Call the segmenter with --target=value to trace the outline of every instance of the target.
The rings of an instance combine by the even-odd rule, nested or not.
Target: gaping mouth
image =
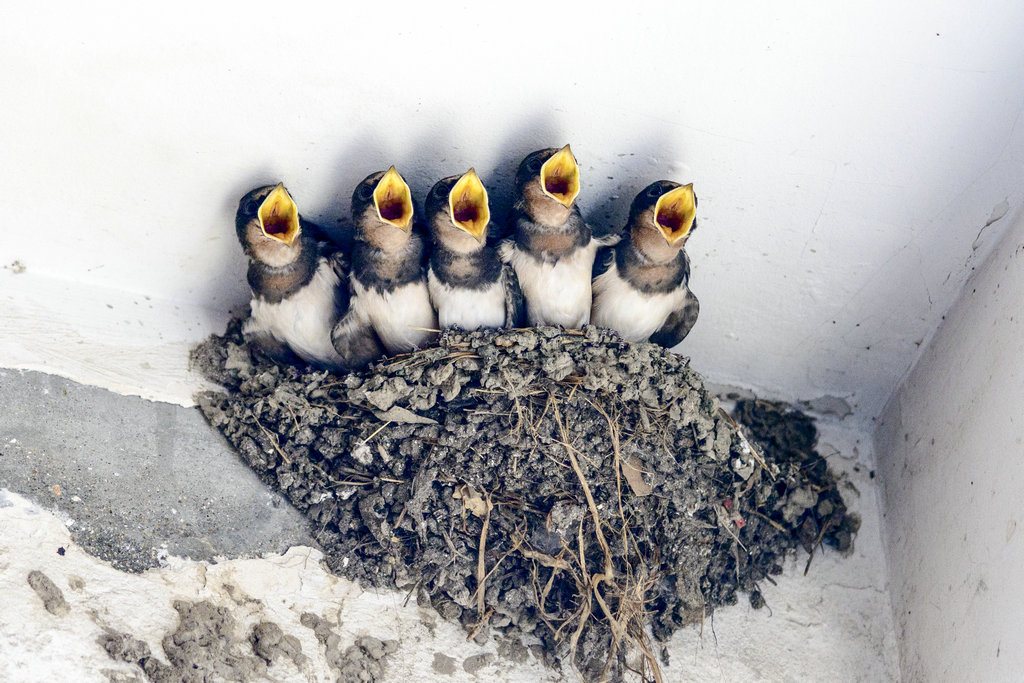
[[[265,235],[289,245],[293,243],[300,232],[299,217],[296,205],[282,184],[278,184],[267,196],[259,208],[257,213],[261,229]]]
[[[674,244],[688,234],[694,222],[696,213],[696,206],[692,183],[672,190],[662,195],[658,200],[655,206],[654,217],[655,223],[669,244]]]
[[[475,171],[472,167],[455,184],[449,194],[449,211],[454,224],[479,240],[484,236],[490,219],[487,192]]]
[[[374,205],[381,220],[404,230],[410,230],[413,214],[413,207],[410,188],[393,165],[385,174],[378,183],[373,194]]]
[[[580,177],[579,168],[568,144],[567,144],[545,162],[541,168],[540,175],[542,189],[546,194],[567,207],[571,207],[580,190]]]

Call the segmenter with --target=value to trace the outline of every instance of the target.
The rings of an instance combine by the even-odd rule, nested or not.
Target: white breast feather
[[[503,260],[510,263],[516,272],[526,303],[528,317],[530,325],[561,325],[568,328],[578,329],[590,321],[592,297],[591,284],[592,268],[598,245],[597,241],[592,240],[587,246],[576,250],[570,257],[561,259],[554,264],[541,261],[520,250],[511,242],[503,242],[501,250]]]
[[[356,307],[359,315],[369,321],[389,354],[401,353],[425,346],[433,336],[432,330],[438,329],[437,319],[430,301],[426,281],[420,279],[397,288],[391,292],[382,293],[374,289],[367,289],[353,277],[351,281],[353,296],[351,306]]]
[[[340,282],[335,272],[326,259],[320,259],[318,266],[310,282],[295,293],[278,303],[270,303],[254,297],[251,303],[251,323],[246,324],[254,331],[266,331],[279,340],[287,344],[295,354],[307,361],[332,365],[340,363],[341,359],[334,348],[331,339],[331,331],[337,319],[335,304],[335,293]]]
[[[593,280],[594,297],[592,319],[594,324],[614,329],[625,339],[631,341],[645,341],[663,326],[669,315],[683,305],[687,290],[684,285],[669,293],[646,294],[639,291],[620,276],[617,269],[617,264],[613,261],[608,270]]]
[[[437,311],[439,323],[442,328],[457,327],[464,330],[495,329],[505,326],[505,302],[503,278],[483,289],[474,289],[454,287],[440,281],[432,268],[428,268],[428,286],[431,300]]]

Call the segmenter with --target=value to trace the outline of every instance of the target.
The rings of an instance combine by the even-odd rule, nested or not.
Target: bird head
[[[458,231],[472,237],[477,243],[482,244],[485,238],[490,218],[487,190],[473,168],[461,176],[452,176],[437,182],[428,194],[426,212],[435,237],[447,242],[463,242],[447,228],[453,227]]]
[[[630,222],[633,227],[652,228],[658,232],[670,247],[681,247],[697,225],[696,216],[697,199],[692,184],[684,185],[666,180],[662,180],[651,184],[634,199],[630,213]]]
[[[240,242],[251,257],[273,266],[283,265],[295,259],[302,228],[297,206],[282,183],[255,188],[242,197],[236,213],[236,229]]]
[[[545,210],[555,215],[561,214],[567,217],[580,191],[580,168],[568,144],[563,147],[540,150],[529,155],[520,163],[516,178],[516,195],[525,202],[527,211],[536,219],[538,213]]]
[[[359,218],[370,212],[382,223],[393,226],[407,232],[412,228],[413,206],[411,191],[408,185],[393,165],[388,171],[371,174],[358,185],[353,195],[353,218]]]

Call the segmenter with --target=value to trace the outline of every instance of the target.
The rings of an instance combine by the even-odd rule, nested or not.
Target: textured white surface
[[[121,573],[91,557],[70,542],[68,532],[61,520],[13,493],[0,490],[0,605],[0,681],[107,680],[106,670],[131,671],[132,665],[114,663],[95,642],[104,625],[145,639],[154,653],[163,659],[160,640],[178,625],[172,599],[207,600],[229,607],[243,630],[259,619],[271,620],[301,640],[303,653],[313,659],[302,673],[282,662],[269,671],[276,681],[330,680],[321,647],[297,619],[306,610],[342,623],[338,630],[346,646],[359,634],[400,640],[400,651],[392,657],[386,681],[453,680],[543,681],[563,678],[533,663],[517,666],[501,658],[472,677],[460,666],[465,657],[495,650],[493,643],[481,647],[467,642],[463,630],[416,606],[399,593],[363,591],[350,582],[327,575],[318,564],[319,552],[308,548],[294,548],[281,557],[227,561],[211,565],[170,558],[168,566],[139,575]],[[680,631],[668,644],[671,665],[665,671],[666,681],[897,681],[896,652],[880,542],[874,483],[867,474],[871,455],[859,433],[826,424],[822,431],[822,452],[831,452],[830,465],[847,472],[858,493],[844,489],[844,496],[864,518],[853,555],[845,559],[827,551],[816,555],[807,577],[801,575],[807,555],[788,561],[776,586],[766,582],[762,587],[769,609],[752,610],[743,595],[738,606],[721,609],[703,628]],[[62,618],[48,614],[25,580],[32,569],[43,571],[63,592],[72,609]],[[456,674],[441,677],[431,668],[435,652],[455,658]],[[243,601],[242,606],[228,594],[227,584],[259,602]],[[74,575],[85,581],[82,590],[72,590],[68,582]],[[67,549],[63,557],[55,552],[61,545]]]
[[[884,478],[887,546],[903,672],[908,681],[1020,681],[1024,667],[1024,583],[1020,580],[1024,559],[1024,457],[1024,220],[1018,220],[988,261],[979,267],[919,362],[884,411],[876,438],[879,468]]]
[[[6,199],[0,222],[0,266],[18,259],[33,273],[153,297],[196,313],[181,317],[168,305],[155,322],[194,342],[204,329],[175,326],[245,302],[244,265],[231,225],[238,196],[257,184],[284,179],[304,213],[329,223],[346,214],[352,187],[369,172],[396,163],[420,198],[437,178],[476,166],[502,216],[515,163],[528,151],[570,141],[583,169],[582,207],[591,221],[622,223],[631,197],[657,177],[696,183],[701,227],[689,244],[702,316],[683,349],[709,377],[796,399],[828,394],[848,397],[865,419],[875,416],[962,285],[978,255],[985,253],[1005,222],[985,223],[1018,208],[1024,195],[1024,127],[1018,123],[1024,92],[1023,4],[875,0],[847,6],[792,0],[780,3],[654,3],[597,11],[587,3],[446,4],[423,3],[261,4],[176,3],[174,9],[146,4],[8,3],[0,27],[0,134],[3,151],[0,180]],[[81,377],[85,348],[66,344],[44,364],[52,372]],[[117,387],[137,356],[115,352],[87,363]],[[43,307],[78,327],[78,297],[48,299]],[[129,345],[152,347],[150,333],[125,329]],[[17,358],[45,340],[28,335]],[[6,349],[0,365],[16,364]]]
[[[189,371],[189,351],[195,343],[213,332],[222,333],[230,313],[117,289],[55,278],[28,271],[17,274],[6,268],[0,274],[0,366],[55,373],[79,382],[102,387],[121,393],[191,406],[193,393],[202,386],[202,377]]]
[[[256,621],[269,620],[300,640],[303,654],[311,660],[303,672],[287,661],[278,660],[265,681],[336,681],[312,630],[298,623],[302,613],[309,611],[333,623],[332,629],[342,637],[342,651],[360,635],[401,641],[401,652],[391,658],[387,681],[434,680],[437,675],[431,668],[435,651],[457,658],[457,674],[445,678],[454,681],[475,680],[461,669],[464,656],[494,651],[494,646],[480,647],[468,642],[460,628],[417,606],[414,599],[404,608],[405,594],[364,591],[351,582],[328,575],[319,564],[320,552],[299,546],[281,556],[207,564],[170,558],[166,567],[137,575],[120,572],[89,556],[69,541],[69,533],[58,518],[11,492],[0,490],[0,596],[5,609],[0,613],[0,681],[22,683],[70,680],[108,682],[108,672],[142,673],[136,665],[113,661],[96,641],[106,627],[144,639],[158,659],[166,661],[160,641],[178,626],[178,614],[171,605],[174,600],[207,600],[230,609],[243,640]],[[71,609],[65,617],[50,615],[26,581],[30,570],[41,570],[61,589]],[[514,668],[509,662],[499,662],[480,670],[484,678],[526,682],[558,679],[535,663]],[[77,591],[69,586],[76,577],[85,585]],[[57,547],[67,548],[64,556],[57,555]]]

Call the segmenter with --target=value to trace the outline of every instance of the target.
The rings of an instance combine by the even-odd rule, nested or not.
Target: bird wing
[[[339,279],[339,284],[336,290],[336,306],[339,318],[331,333],[332,344],[343,360],[344,366],[351,369],[362,369],[384,355],[384,349],[369,320],[361,313],[359,303],[351,288],[351,265],[344,252],[338,251],[330,255],[329,260]]]
[[[381,358],[384,354],[383,345],[367,319],[360,313],[357,300],[353,298],[348,310],[336,323],[331,334],[332,343],[338,354],[342,357],[345,367],[352,369],[360,369]]]
[[[611,246],[606,246],[599,249],[596,255],[592,268],[592,279],[595,279],[609,269],[615,257],[615,251]]]
[[[602,246],[610,246],[616,244],[622,239],[624,231],[622,227],[617,227],[612,224],[605,224],[601,225],[590,225],[592,238]]]
[[[509,209],[503,220],[497,221],[492,220],[487,229],[487,245],[496,248],[503,241],[513,236],[515,232],[516,220],[520,214],[513,209]]]
[[[303,232],[312,236],[325,252],[337,249],[350,250],[352,241],[351,230],[347,231],[340,227],[328,227],[312,221],[300,215],[300,224]]]
[[[505,328],[514,328],[526,327],[525,302],[524,296],[514,269],[511,265],[506,263],[502,267],[502,277],[505,299]]]
[[[351,298],[350,279],[351,265],[347,256],[343,251],[336,251],[326,256],[339,281],[335,294],[335,309],[339,318],[344,316],[350,309]]]
[[[302,362],[283,340],[279,339],[268,330],[260,327],[251,316],[242,324],[242,335],[249,347],[256,350],[272,360],[284,364],[298,364]]]
[[[685,297],[681,306],[670,314],[662,327],[651,336],[650,341],[670,349],[680,343],[688,334],[696,322],[699,312],[699,300],[687,289]]]

